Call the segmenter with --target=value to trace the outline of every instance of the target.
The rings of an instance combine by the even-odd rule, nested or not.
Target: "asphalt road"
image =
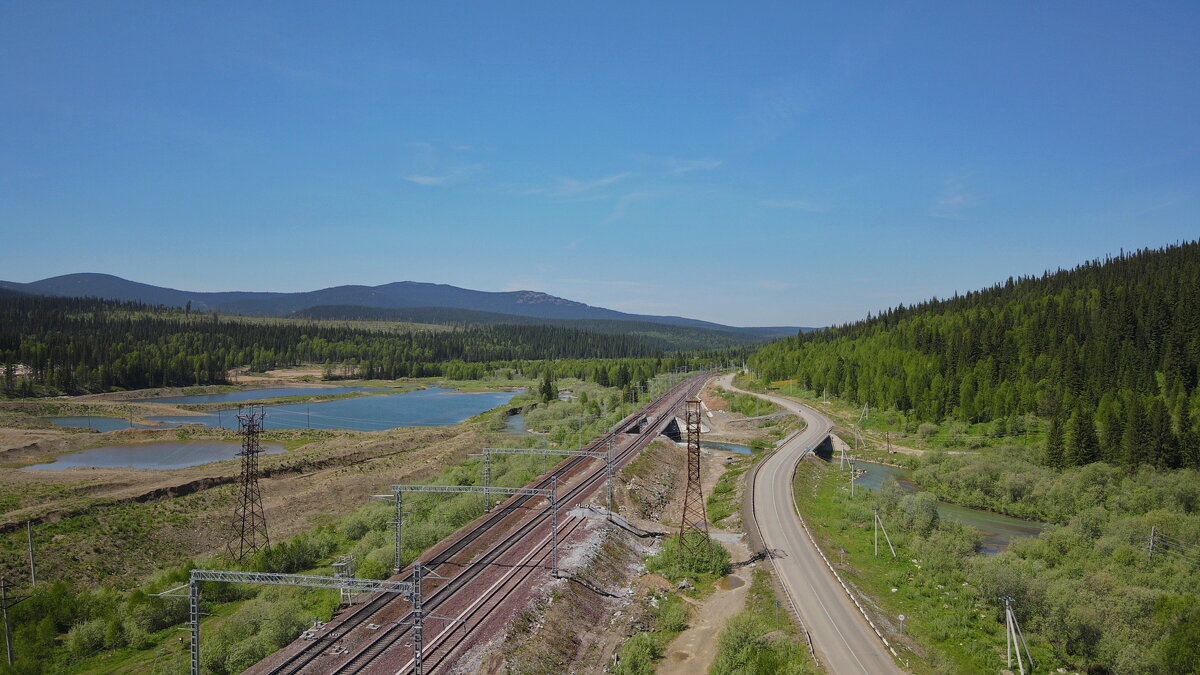
[[[816,652],[827,671],[836,675],[875,675],[902,672],[885,646],[829,569],[802,526],[796,507],[792,480],[797,464],[810,447],[821,441],[833,427],[832,421],[812,408],[779,397],[746,392],[767,399],[806,419],[807,427],[763,462],[755,475],[752,505],[760,538],[768,549],[781,549],[787,556],[774,559],[776,572],[809,631]],[[719,379],[722,385],[732,390],[743,391],[732,386],[732,374]]]

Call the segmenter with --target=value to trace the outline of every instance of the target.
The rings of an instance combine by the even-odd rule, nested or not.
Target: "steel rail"
[[[456,539],[426,562],[427,567],[434,568],[451,563],[451,559],[495,526],[506,519],[535,496],[530,495],[518,495],[506,501],[488,517],[471,529],[460,533]],[[641,422],[652,413],[664,408],[668,411],[676,407],[685,394],[704,379],[699,375],[682,380],[653,402],[620,420],[612,430],[590,443],[587,447],[600,447],[616,438],[637,422]],[[480,572],[470,570],[484,566],[475,563],[485,558],[495,559],[548,515],[542,512],[471,563],[449,583],[441,586],[429,600],[429,608],[436,608],[445,596],[443,589],[465,585]],[[326,645],[319,637],[266,672],[270,675],[290,675],[300,672],[323,652]],[[385,594],[379,594],[340,621],[336,626],[339,633],[344,634],[367,622],[369,618],[388,605],[392,599]],[[592,457],[570,457],[539,478],[533,487],[542,488],[550,484],[553,476],[571,470]],[[644,430],[615,461],[619,464],[644,441],[651,430],[659,427],[658,423]],[[604,473],[598,470],[562,496],[563,501],[570,499]],[[399,580],[411,581],[411,572]],[[453,582],[469,574],[460,584]]]
[[[433,609],[448,601],[456,591],[477,578],[493,561],[511,550],[532,531],[545,522],[548,513],[539,513],[527,522],[517,531],[495,546],[479,560],[466,564],[466,569],[435,591],[425,604],[426,608]],[[377,636],[348,662],[330,673],[345,673],[356,672],[364,668],[398,642],[407,634],[411,618],[410,614],[397,621],[385,632]],[[661,419],[652,426],[645,429],[616,459],[619,464],[638,452],[658,435]],[[579,493],[593,487],[593,483],[603,474],[598,470],[592,476],[588,476],[560,499],[564,501],[578,497]],[[666,402],[667,393],[650,407],[665,407],[669,410],[680,404],[678,399]],[[692,382],[679,393],[685,394],[700,382]],[[372,656],[364,661],[359,658],[369,651]],[[582,519],[577,519],[571,529],[572,533]],[[528,569],[526,576],[533,573],[534,569]],[[681,385],[690,383],[687,379]]]

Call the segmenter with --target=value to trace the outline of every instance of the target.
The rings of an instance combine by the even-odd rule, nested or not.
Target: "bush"
[[[677,596],[669,596],[661,601],[655,612],[655,616],[658,629],[665,632],[679,632],[687,629],[689,616],[686,608]]]
[[[662,552],[649,559],[648,566],[650,570],[661,574],[673,582],[685,579],[699,579],[718,577],[728,574],[730,567],[730,554],[723,546],[699,533],[688,533],[689,547],[684,547],[678,535],[665,540]]]
[[[619,661],[613,672],[616,675],[654,675],[654,662],[663,656],[663,650],[654,636],[648,633],[638,633],[623,644],[619,653]]]
[[[66,647],[72,658],[77,660],[85,658],[105,647],[107,623],[104,619],[94,619],[77,625],[71,628],[66,637]]]

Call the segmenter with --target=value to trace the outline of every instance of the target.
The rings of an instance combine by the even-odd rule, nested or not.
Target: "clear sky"
[[[307,290],[339,284],[418,280],[489,290],[533,289],[629,312],[682,315],[740,325],[822,325],[855,319],[880,308],[963,291],[1120,251],[1200,237],[1200,2],[620,3],[616,2],[90,3],[37,1],[0,3],[0,280],[27,281],[79,271],[105,272],[148,283],[192,290]]]

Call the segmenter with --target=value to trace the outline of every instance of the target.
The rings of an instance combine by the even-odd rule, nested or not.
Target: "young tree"
[[[1155,466],[1166,469],[1177,468],[1181,465],[1179,448],[1174,434],[1171,427],[1171,420],[1165,404],[1161,397],[1155,397],[1151,403],[1148,415],[1148,433],[1149,443],[1148,454]]]
[[[1082,466],[1099,460],[1099,446],[1092,411],[1087,407],[1080,405],[1073,412],[1068,424],[1068,436],[1066,450],[1066,459],[1068,464],[1076,466]]]
[[[1146,454],[1148,442],[1147,435],[1147,421],[1144,403],[1140,395],[1135,393],[1130,396],[1126,406],[1126,414],[1121,441],[1121,454],[1123,462],[1130,466],[1135,466],[1147,460]]]
[[[1177,407],[1176,422],[1176,437],[1179,448],[1182,465],[1191,468],[1200,469],[1200,432],[1190,413],[1190,404],[1186,397],[1182,397]]]
[[[550,368],[544,370],[543,379],[539,388],[539,396],[544,404],[553,400],[557,399],[558,393],[551,376]]]
[[[1064,465],[1064,431],[1060,418],[1056,415],[1051,420],[1045,450],[1045,461],[1046,465],[1060,470]]]
[[[1099,433],[1100,455],[1103,460],[1110,463],[1119,463],[1121,456],[1121,440],[1123,432],[1123,426],[1118,403],[1112,392],[1106,392],[1102,398],[1096,413],[1096,423]]]

